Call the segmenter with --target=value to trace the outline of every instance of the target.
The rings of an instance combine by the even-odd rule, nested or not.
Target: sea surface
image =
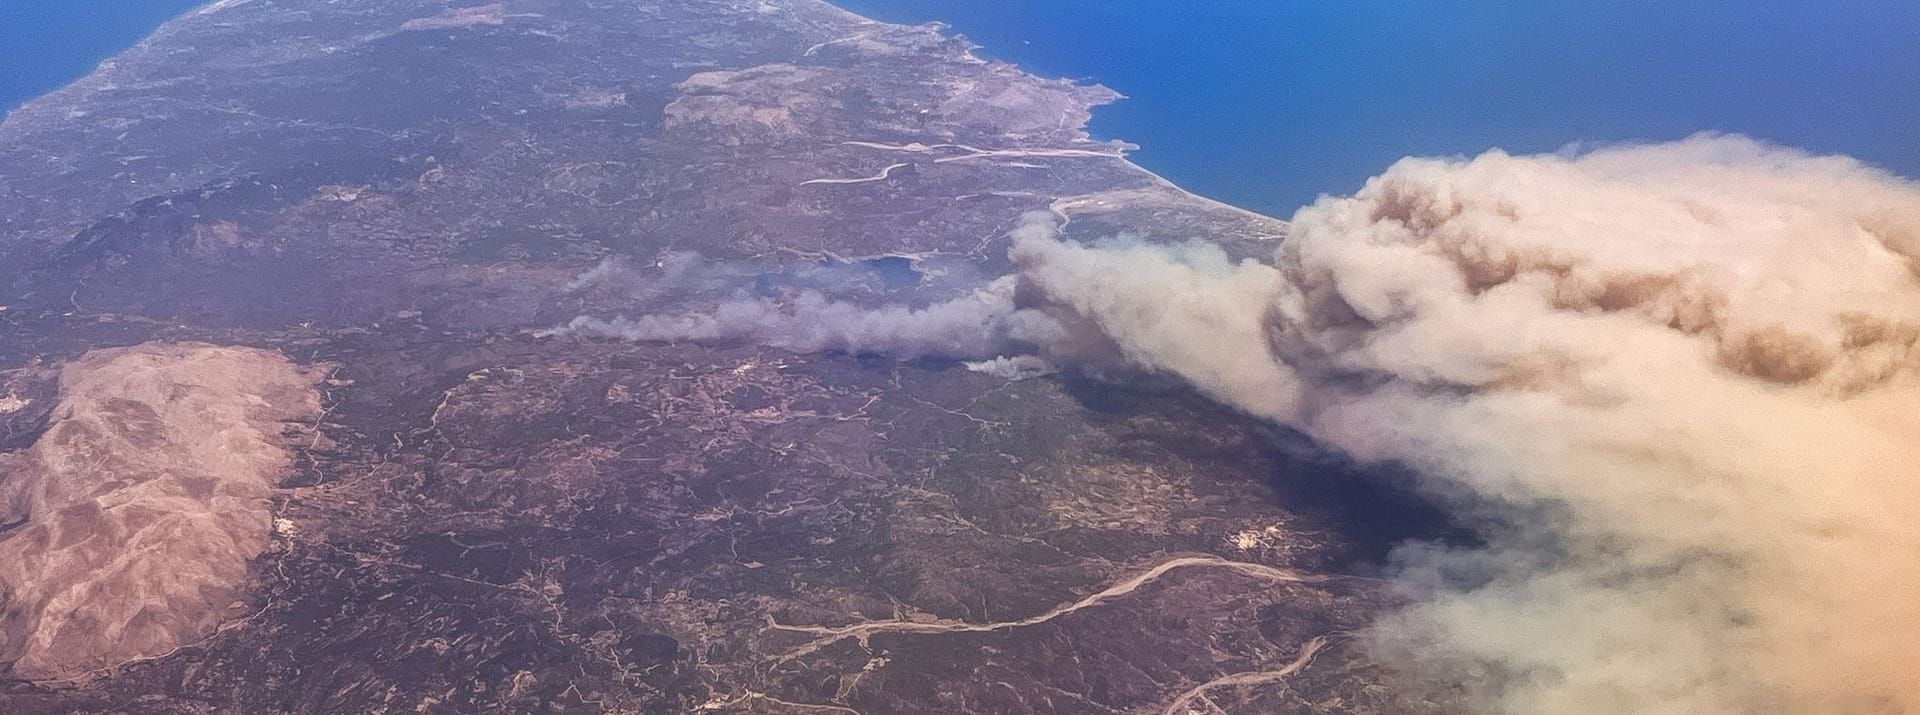
[[[1130,97],[1096,112],[1094,135],[1142,144],[1134,160],[1198,193],[1282,217],[1324,192],[1346,194],[1402,156],[1476,154],[1496,146],[1516,153],[1552,151],[1573,143],[1679,139],[1700,131],[1736,132],[1825,153],[1847,153],[1910,177],[1920,177],[1920,0],[837,0],[836,4],[877,19],[911,23],[942,21],[983,47],[981,55],[1012,61],[1039,74],[1097,81]]]
[[[1818,151],[1850,154],[1908,176],[1920,176],[1920,0],[1089,0],[837,0],[845,8],[894,23],[944,21],[983,47],[982,54],[1018,63],[1036,73],[1104,83],[1130,98],[1097,111],[1093,133],[1142,144],[1134,159],[1191,190],[1281,217],[1322,193],[1346,193],[1404,155],[1476,154],[1494,146],[1516,152],[1552,151],[1572,143],[1675,139],[1701,131],[1734,131]],[[0,0],[0,111],[73,80],[169,18],[201,4],[196,0]]]
[[[65,85],[89,73],[99,62],[133,45],[163,22],[199,6],[208,0],[0,0],[0,114],[9,111],[27,100]]]

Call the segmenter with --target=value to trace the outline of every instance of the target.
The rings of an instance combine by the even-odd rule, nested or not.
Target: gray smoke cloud
[[[918,308],[904,305],[867,306],[830,297],[812,288],[790,297],[740,295],[718,302],[711,310],[604,319],[587,316],[576,317],[562,331],[583,335],[655,342],[751,342],[803,352],[835,351],[957,358],[994,357],[1023,338],[1045,337],[1052,321],[1040,313],[1016,311],[1014,305],[1015,279],[1005,276],[970,294]]]
[[[637,313],[637,317],[582,315],[541,335],[569,334],[650,342],[755,343],[804,352],[835,351],[884,354],[904,357],[991,358],[1032,344],[1017,336],[1046,336],[1051,320],[1041,313],[1017,311],[1014,305],[1016,277],[983,280],[972,265],[949,260],[894,257],[867,259],[717,261],[689,252],[671,252],[647,263],[628,257],[610,257],[568,283],[566,293],[600,296]],[[925,294],[952,296],[922,305],[896,301]]]
[[[1063,241],[1050,215],[1034,215],[1014,235],[1015,276],[959,300],[923,308],[864,308],[816,294],[789,301],[743,297],[702,313],[574,323],[575,331],[647,340],[753,340],[783,347],[982,357],[1028,345],[1054,362],[1119,363],[1179,377],[1220,402],[1294,428],[1363,462],[1401,464],[1420,474],[1433,493],[1472,501],[1489,545],[1472,551],[1410,545],[1397,555],[1398,580],[1414,603],[1374,627],[1369,643],[1381,660],[1486,684],[1483,707],[1507,713],[1920,713],[1920,478],[1920,379],[1920,186],[1846,158],[1814,156],[1737,137],[1701,136],[1681,142],[1552,155],[1402,160],[1350,198],[1326,198],[1300,211],[1272,262],[1234,261],[1210,245]]]

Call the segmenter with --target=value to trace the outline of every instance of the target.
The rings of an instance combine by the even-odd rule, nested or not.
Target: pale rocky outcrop
[[[268,548],[271,527],[269,493],[292,464],[285,438],[290,421],[310,419],[320,411],[314,378],[277,352],[196,344],[151,344],[89,352],[61,368],[59,401],[47,430],[31,447],[7,460],[0,496],[10,523],[26,520],[0,540],[0,583],[5,589],[4,611],[0,611],[0,660],[11,662],[16,676],[57,679],[167,651],[210,635],[244,592],[252,561]]]

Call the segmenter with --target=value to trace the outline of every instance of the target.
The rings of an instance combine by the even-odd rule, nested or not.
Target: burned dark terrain
[[[1032,77],[932,28],[877,24],[813,0],[631,2],[520,0],[484,5],[378,0],[224,0],[172,24],[81,82],[20,108],[0,128],[0,466],[8,480],[68,414],[61,372],[90,351],[141,344],[238,346],[283,356],[313,378],[322,414],[285,426],[291,466],[271,491],[267,545],[212,628],[169,651],[50,673],[8,671],[0,709],[10,713],[526,712],[737,713],[1423,713],[1440,707],[1397,686],[1354,645],[1354,635],[1394,598],[1370,573],[1388,541],[1355,522],[1384,500],[1390,517],[1433,520],[1417,506],[1330,486],[1337,463],[1300,458],[1273,429],[1170,386],[1120,385],[1076,371],[1014,382],[941,360],[787,352],[759,346],[624,343],[545,332],[579,315],[661,310],[735,289],[779,294],[808,269],[835,265],[847,301],[934,301],[1005,271],[1006,234],[1030,211],[1055,212],[1074,236],[1208,237],[1245,256],[1269,251],[1286,225],[1190,195],[1124,160],[1125,144],[1090,141],[1081,127],[1109,90]],[[644,283],[694,253],[718,277],[698,290],[648,292]],[[637,286],[569,287],[608,258],[629,266]],[[47,516],[14,505],[0,539],[27,538]],[[105,507],[84,540],[134,529]]]

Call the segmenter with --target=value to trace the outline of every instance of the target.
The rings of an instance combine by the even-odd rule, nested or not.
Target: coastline
[[[992,57],[982,57],[979,51],[992,51],[952,27],[951,23],[939,20],[918,25],[888,22],[862,15],[828,0],[811,0],[841,14],[859,24],[922,29],[946,38],[954,38],[964,41],[968,46],[966,54],[970,59],[985,64],[996,64],[1008,67],[1038,81],[1067,83],[1080,87],[1099,90],[1110,97],[1105,101],[1089,103],[1083,107],[1090,115],[1103,106],[1128,99],[1127,95],[1098,82],[1061,77],[1045,77],[1011,61]],[[1256,222],[1271,222],[1279,225],[1272,238],[1278,239],[1284,236],[1288,220],[1197,193],[1181,186],[1176,182],[1132,159],[1129,154],[1142,146],[1123,138],[1095,138],[1091,132],[1089,122],[1084,122],[1076,129],[1086,144],[1118,148],[1121,155],[1118,160],[1126,167],[1145,175],[1162,187],[1214,209],[1227,211]],[[252,0],[221,0],[221,2],[248,2]]]
[[[254,0],[214,0],[163,22],[134,44],[101,60],[86,74],[61,87],[27,100],[0,116],[0,141],[10,134],[31,132],[33,125],[56,121],[50,112],[63,96],[114,88],[122,66],[135,60],[157,40],[164,39],[178,23],[205,18],[225,11],[251,4]],[[1081,108],[1090,117],[1102,106],[1127,99],[1123,94],[1097,82],[1041,76],[1013,62],[980,54],[990,49],[953,30],[951,24],[939,21],[915,25],[893,23],[871,18],[825,0],[807,0],[856,25],[922,30],[945,39],[956,39],[967,43],[966,59],[985,65],[1000,65],[1040,83],[1062,83],[1087,90],[1076,95],[1083,98]],[[1130,157],[1141,145],[1119,138],[1099,139],[1090,134],[1090,119],[1074,127],[1081,143],[1115,150],[1123,167],[1142,175],[1164,191],[1177,195],[1211,210],[1230,213],[1255,223],[1270,224],[1259,233],[1277,239],[1285,235],[1287,220],[1191,191]],[[1080,197],[1058,197],[1062,202]]]
[[[234,0],[194,0],[187,2],[173,1],[164,3],[156,1],[153,16],[142,12],[104,12],[97,9],[80,8],[75,11],[88,13],[86,29],[64,28],[67,22],[25,9],[5,14],[11,19],[42,28],[11,38],[26,42],[28,46],[19,50],[38,58],[31,70],[20,68],[28,77],[8,79],[13,86],[0,93],[0,122],[4,122],[19,110],[43,98],[60,92],[100,73],[102,66],[126,55],[161,34],[167,25],[208,11],[211,6],[229,3]],[[59,44],[35,44],[35,37],[50,38]],[[159,15],[170,10],[172,15]],[[77,54],[76,50],[91,50]]]

